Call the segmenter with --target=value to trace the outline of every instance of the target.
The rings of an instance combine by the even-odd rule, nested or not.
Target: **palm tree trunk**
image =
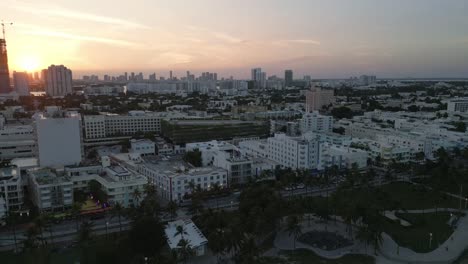
[[[122,225],[121,221],[121,217],[120,213],[118,217],[119,219],[119,229],[120,233],[119,236],[122,232]]]

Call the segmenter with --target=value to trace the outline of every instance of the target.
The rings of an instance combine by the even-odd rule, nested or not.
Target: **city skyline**
[[[235,3],[215,1],[187,2],[134,1],[130,4],[116,3],[112,1],[73,3],[66,1],[40,1],[32,2],[7,0],[0,3],[3,13],[0,17],[6,21],[13,21],[15,25],[7,28],[7,41],[10,66],[10,71],[38,71],[52,64],[58,65],[62,64],[72,69],[78,76],[92,73],[143,72],[156,72],[158,76],[167,76],[170,69],[178,76],[183,76],[185,71],[197,72],[214,71],[221,77],[249,78],[251,68],[260,67],[269,75],[284,76],[284,69],[292,69],[295,76],[312,75],[312,78],[344,78],[369,73],[383,78],[424,77],[465,77],[468,70],[468,21],[465,1],[457,0],[443,3],[433,0],[379,2],[366,0],[357,2],[339,1],[331,3],[323,1],[294,1],[294,5],[285,1],[239,1]]]

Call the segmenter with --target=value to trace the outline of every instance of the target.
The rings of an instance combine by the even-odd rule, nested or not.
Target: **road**
[[[48,230],[43,234],[45,239],[51,243],[59,243],[75,241],[77,236],[77,223],[73,220],[68,220],[59,224],[55,224],[52,228],[52,240],[51,234]],[[332,183],[328,188],[314,187],[279,191],[283,197],[306,196],[324,196],[332,194],[338,188],[338,183]],[[231,210],[238,209],[240,192],[236,192],[228,196],[205,200],[203,203],[204,208]],[[120,231],[120,225],[117,217],[103,217],[102,219],[88,220],[93,222],[93,233],[103,235]],[[15,249],[15,241],[12,229],[0,231],[0,251],[11,250]],[[179,208],[177,215],[173,220],[167,213],[161,216],[161,220],[164,222],[179,219],[189,218],[193,217],[188,212],[187,208]],[[26,240],[26,228],[16,230],[17,247],[20,248],[22,240]],[[376,179],[370,184],[378,186],[391,182],[385,179],[383,175],[378,175]],[[127,230],[130,228],[131,220],[122,217],[122,230]],[[408,175],[402,175],[395,180],[408,181]]]

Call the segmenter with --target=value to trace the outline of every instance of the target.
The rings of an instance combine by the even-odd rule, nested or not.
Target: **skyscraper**
[[[30,94],[28,78],[28,73],[26,72],[15,72],[17,71],[13,72],[13,78],[14,88],[18,94],[18,95],[23,96],[29,96]]]
[[[287,86],[291,86],[293,81],[293,71],[291,70],[285,70],[285,85]]]
[[[261,71],[263,70],[260,68],[255,68],[251,70],[252,80],[255,81],[255,87],[258,88],[265,88],[266,86],[266,73]]]
[[[3,93],[8,93],[11,91],[10,84],[9,70],[8,65],[8,61],[6,45],[6,40],[4,39],[0,39],[0,94]]]
[[[58,66],[54,65],[50,65],[47,70],[45,83],[46,93],[51,96],[63,96],[72,93],[72,72],[66,67],[62,65]]]
[[[173,80],[173,76],[172,69],[169,73],[169,79],[172,80]]]

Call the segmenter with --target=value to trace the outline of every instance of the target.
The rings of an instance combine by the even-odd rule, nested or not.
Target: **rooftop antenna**
[[[10,25],[10,26],[14,24],[11,22],[7,22],[5,23],[2,19],[1,21],[2,30],[3,36],[4,41],[5,39],[5,27],[6,25]]]

